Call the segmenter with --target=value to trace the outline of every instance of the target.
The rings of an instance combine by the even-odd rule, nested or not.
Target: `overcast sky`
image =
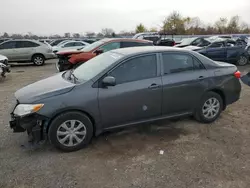
[[[31,32],[35,34],[44,34],[48,35],[57,33],[62,34],[66,32],[76,32],[83,33],[89,31],[99,32],[103,28],[112,28],[117,32],[123,30],[130,31],[135,29],[135,26],[141,22],[147,27],[159,27],[163,19],[170,13],[175,10],[179,12],[184,16],[188,16],[193,17],[198,16],[207,24],[211,23],[221,17],[230,17],[234,15],[239,15],[242,19],[250,24],[250,0],[166,0],[0,0],[1,9],[0,14],[0,21],[1,25],[0,29],[0,33],[6,32],[13,33],[24,33]]]

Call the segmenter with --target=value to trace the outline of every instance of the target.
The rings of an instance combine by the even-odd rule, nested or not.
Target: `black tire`
[[[56,68],[58,72],[60,72],[64,71],[63,63],[61,63],[58,61],[55,65]]]
[[[244,66],[248,64],[249,60],[247,56],[245,55],[240,55],[236,63],[236,65],[240,66]]]
[[[32,61],[36,66],[40,66],[44,65],[45,61],[45,57],[43,55],[39,54],[35,54],[34,56],[33,54]]]
[[[72,112],[67,112],[63,113],[58,116],[51,122],[48,133],[48,137],[50,141],[56,148],[66,152],[70,152],[79,150],[83,148],[88,145],[88,144],[91,140],[93,136],[93,125],[90,119],[84,114],[80,112],[76,111],[70,111]],[[60,128],[61,125],[65,122],[69,121],[70,120],[75,120],[79,121],[84,124],[86,132],[86,133],[82,141],[76,145],[72,146],[67,146],[63,144],[62,145],[58,139],[58,135],[57,132]]]
[[[210,91],[210,92],[205,93],[200,101],[200,102],[196,110],[195,111],[194,116],[197,121],[204,123],[211,123],[215,121],[220,115],[223,109],[223,101],[220,95],[214,92]],[[205,104],[209,99],[213,99],[213,98],[217,99],[219,104],[219,108],[218,111],[214,117],[210,118],[205,117],[204,113],[203,112],[203,108]]]

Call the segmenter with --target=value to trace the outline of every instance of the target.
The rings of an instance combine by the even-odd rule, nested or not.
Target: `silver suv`
[[[0,54],[7,56],[9,60],[9,62],[32,62],[36,65],[40,66],[44,64],[45,60],[55,58],[55,56],[52,50],[49,46],[38,41],[21,39],[22,40],[11,40],[4,42],[0,44]]]

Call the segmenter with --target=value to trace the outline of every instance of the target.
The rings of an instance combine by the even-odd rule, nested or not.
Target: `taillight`
[[[173,45],[174,47],[176,44],[174,40]]]
[[[241,79],[241,72],[240,71],[236,71],[234,74],[235,77],[239,79],[240,77]]]

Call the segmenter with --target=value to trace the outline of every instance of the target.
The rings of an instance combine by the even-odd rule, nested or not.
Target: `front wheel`
[[[38,55],[34,55],[32,58],[32,61],[35,65],[40,66],[44,65],[45,61],[45,57],[43,55],[37,54]]]
[[[236,64],[240,66],[244,66],[244,65],[248,64],[248,60],[247,56],[243,55],[239,56],[239,57]]]
[[[70,112],[67,112],[60,115],[55,118],[52,122],[50,126],[48,134],[50,142],[57,148],[64,151],[69,152],[78,150],[86,146],[90,141],[93,135],[93,125],[89,118],[84,114],[80,112],[74,111]]]
[[[203,123],[210,123],[216,120],[219,116],[220,115],[223,108],[223,103],[222,99],[220,95],[214,92],[207,92],[202,98],[197,109],[196,108],[195,116],[196,120],[197,120]]]

